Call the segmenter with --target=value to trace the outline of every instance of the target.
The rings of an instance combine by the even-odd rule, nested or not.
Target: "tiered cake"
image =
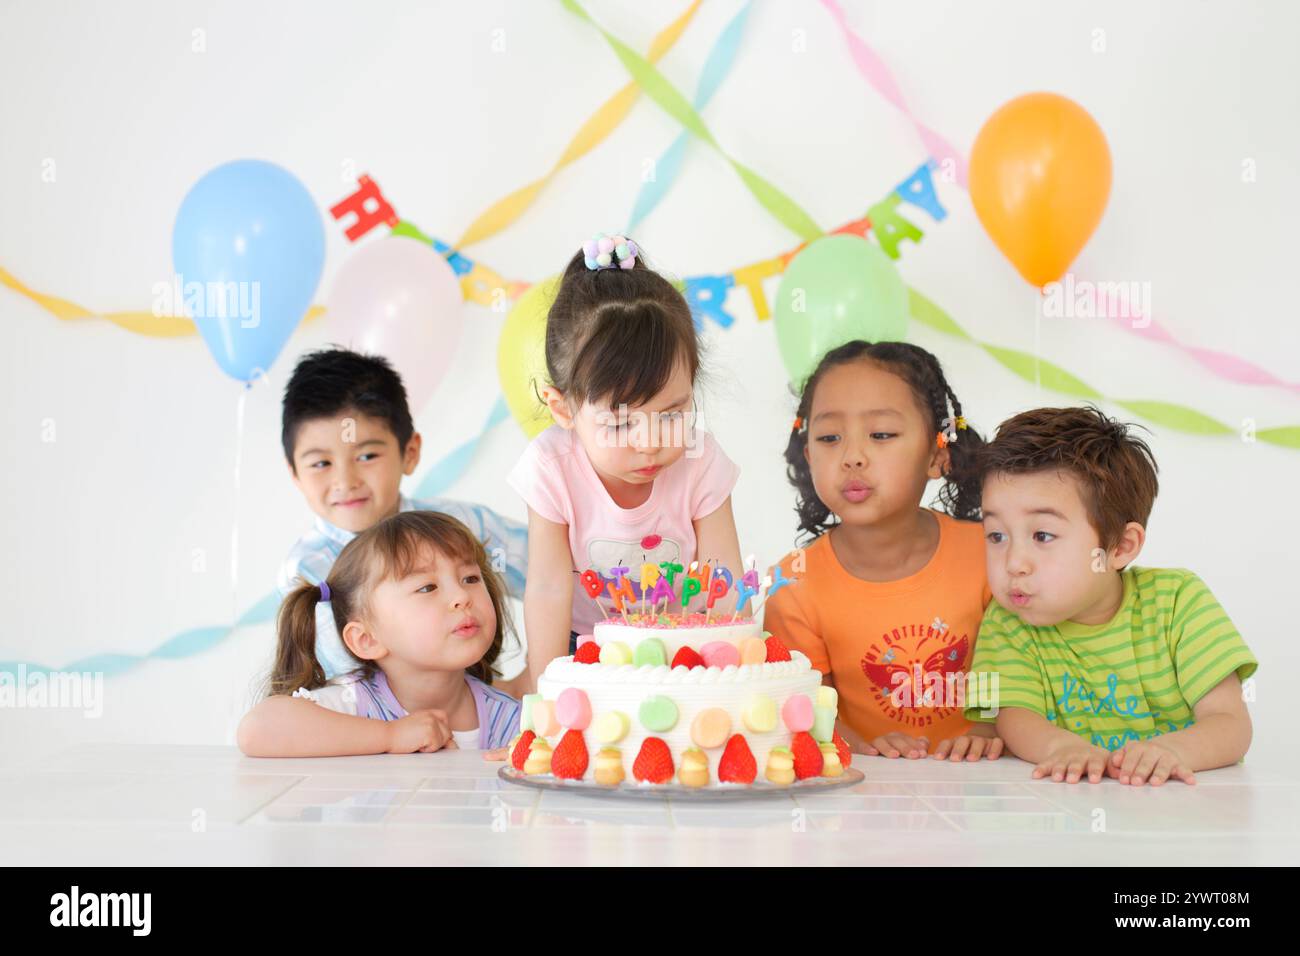
[[[593,782],[600,785],[785,786],[807,778],[840,776],[851,758],[847,744],[835,733],[836,691],[821,684],[821,676],[801,653],[789,651],[777,637],[765,635],[751,618],[653,614],[630,614],[595,625],[593,636],[581,640],[576,654],[552,660],[538,682],[538,693],[524,697],[520,735],[511,746],[510,763],[523,774]]]

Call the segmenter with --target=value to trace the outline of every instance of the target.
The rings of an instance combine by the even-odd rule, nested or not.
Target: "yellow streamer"
[[[146,311],[112,312],[96,312],[59,297],[42,293],[26,286],[4,268],[0,266],[0,283],[27,298],[57,318],[63,320],[73,320],[90,318],[101,318],[133,333],[154,337],[170,338],[197,334],[197,329],[190,318],[164,315],[160,316]],[[324,306],[312,305],[304,316],[303,321],[312,321],[325,313]]]
[[[605,139],[627,116],[641,92],[640,84],[632,80],[601,105],[576,133],[555,165],[542,177],[512,192],[494,203],[474,220],[452,248],[457,251],[487,238],[506,228],[522,215],[545,187],[564,167],[580,158]],[[684,13],[654,38],[647,53],[647,59],[655,63],[675,44],[700,6],[701,0],[694,0]]]

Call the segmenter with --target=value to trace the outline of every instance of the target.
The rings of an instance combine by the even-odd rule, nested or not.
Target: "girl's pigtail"
[[[269,691],[271,695],[291,695],[299,688],[313,689],[327,683],[323,668],[315,656],[316,630],[316,605],[323,595],[320,586],[303,582],[284,598],[277,617],[277,643],[276,658],[271,674]]]
[[[976,430],[965,423],[960,402],[945,379],[942,386],[952,407],[953,418],[949,420],[947,432],[952,438],[947,445],[950,464],[938,496],[946,512],[959,520],[981,521],[982,478],[979,459],[986,442]]]

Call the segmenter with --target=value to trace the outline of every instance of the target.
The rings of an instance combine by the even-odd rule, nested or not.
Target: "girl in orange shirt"
[[[956,761],[999,757],[1003,746],[990,725],[965,721],[966,672],[980,621],[992,595],[986,579],[983,533],[979,518],[979,478],[973,462],[984,441],[964,420],[960,404],[932,353],[908,343],[854,341],[827,352],[805,385],[786,452],[789,477],[797,492],[800,530],[815,541],[786,555],[779,567],[791,584],[777,590],[766,604],[764,628],[805,654],[838,694],[839,731],[855,752],[890,757],[931,757]],[[940,479],[937,510],[920,506],[928,481]]]

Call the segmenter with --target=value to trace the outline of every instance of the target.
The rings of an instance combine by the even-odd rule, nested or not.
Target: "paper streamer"
[[[629,83],[602,104],[572,138],[558,161],[544,176],[510,193],[490,206],[474,220],[454,245],[460,249],[496,234],[516,221],[531,205],[540,193],[563,168],[583,156],[606,138],[628,115],[640,92],[636,83]],[[694,0],[684,13],[653,39],[647,54],[648,62],[656,62],[675,44],[698,9],[701,0]]]
[[[698,81],[693,106],[698,111],[703,110],[731,68],[751,6],[751,0],[747,0],[745,4],[722,31],[707,56]],[[635,200],[628,226],[622,231],[631,235],[639,224],[658,204],[672,187],[680,170],[690,138],[689,133],[681,132],[653,165],[654,178],[642,185]]]
[[[951,169],[956,180],[963,188],[967,188],[967,164],[965,158],[944,138],[925,124],[910,110],[895,79],[881,57],[850,28],[838,0],[822,0],[823,5],[836,21],[843,35],[857,70],[871,86],[905,116],[915,129],[928,153],[944,170]]]
[[[140,655],[112,652],[103,653],[75,660],[61,667],[55,668],[26,661],[0,661],[0,673],[18,674],[23,669],[27,674],[76,673],[102,673],[105,677],[116,676],[148,660],[172,660],[190,657],[211,649],[239,628],[274,620],[279,604],[279,594],[272,592],[262,598],[244,613],[234,625],[194,628],[176,634],[152,650]]]
[[[837,0],[820,0],[841,29],[857,69],[874,89],[908,118],[913,125],[929,153],[943,167],[950,165],[956,182],[964,189],[968,188],[966,160],[948,141],[920,121],[909,109],[898,84],[883,59],[860,37],[852,31]],[[1152,317],[1148,316],[1140,323],[1134,323],[1120,310],[1109,310],[1105,313],[1125,331],[1178,350],[1218,377],[1239,384],[1276,387],[1300,393],[1300,381],[1286,381],[1255,363],[1223,351],[1184,344]]]
[[[807,213],[774,185],[746,166],[733,158],[725,151],[684,96],[650,63],[594,21],[576,0],[559,0],[566,8],[592,25],[603,37],[644,92],[690,132],[709,145],[734,169],[756,200],[781,223],[808,242],[822,235],[822,231]]]
[[[154,649],[143,654],[108,652],[79,659],[58,668],[26,661],[0,661],[0,673],[99,673],[107,677],[116,676],[148,660],[174,660],[195,656],[211,649],[231,635],[238,628],[275,621],[280,602],[279,593],[273,592],[261,598],[231,625],[193,628],[172,636]],[[498,397],[480,433],[457,447],[432,466],[418,487],[416,498],[436,497],[458,480],[468,468],[481,441],[492,428],[510,416],[503,397]]]
[[[68,300],[31,289],[2,267],[0,267],[0,284],[25,297],[60,320],[72,320],[93,318],[104,319],[127,331],[146,336],[167,338],[197,335],[197,329],[192,320],[187,317],[166,315],[155,315],[151,312],[140,311],[120,312],[94,312]],[[313,305],[304,316],[303,321],[311,321],[324,314],[324,306]]]
[[[1184,433],[1214,436],[1242,435],[1244,441],[1246,429],[1232,427],[1193,409],[1178,404],[1160,401],[1110,398],[1062,368],[1026,352],[995,346],[975,338],[936,304],[914,289],[909,289],[909,310],[912,318],[942,333],[961,338],[983,350],[1015,375],[1032,384],[1036,383],[1049,390],[1087,401],[1106,402],[1123,408],[1155,424]],[[1300,425],[1253,430],[1254,439],[1290,449],[1300,449]]]
[[[415,497],[421,499],[436,497],[442,494],[464,474],[481,442],[496,425],[510,417],[508,408],[503,396],[498,396],[488,417],[478,434],[455,448],[434,465],[420,482]]]

